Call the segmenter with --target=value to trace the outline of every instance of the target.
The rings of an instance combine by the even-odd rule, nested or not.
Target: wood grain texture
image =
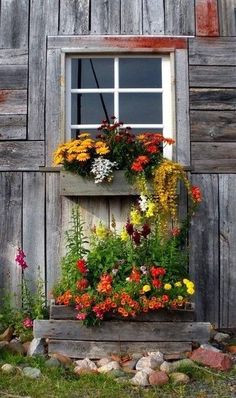
[[[143,34],[162,35],[164,34],[164,7],[163,0],[143,0],[142,6],[143,28]]]
[[[29,266],[25,271],[25,275],[27,279],[31,290],[35,292],[37,280],[40,278],[45,281],[45,174],[37,172],[31,172],[27,173],[23,173],[23,248],[27,256],[27,261]]]
[[[232,174],[230,175],[219,175],[219,203],[220,225],[220,301],[220,327],[236,327],[236,315],[235,310],[236,296],[236,292],[235,288],[236,284],[236,266],[235,262],[236,254],[236,247],[235,243],[236,235],[236,215],[235,208],[236,186],[236,175]]]
[[[109,203],[107,197],[86,197],[82,198],[80,197],[78,201],[80,208],[81,219],[83,220],[84,224],[84,232],[85,236],[89,237],[93,228],[101,222],[104,226],[109,226]]]
[[[191,144],[192,164],[192,171],[211,172],[230,172],[236,171],[236,142],[224,142],[220,143],[204,142],[194,142]]]
[[[22,173],[13,173],[7,172],[5,173],[0,173],[0,240],[1,244],[0,257],[0,296],[3,297],[5,293],[20,293],[21,271],[20,267],[16,266],[15,259],[18,247],[22,247],[22,232],[21,226],[22,214]],[[20,303],[16,300],[16,304],[19,305]]]
[[[61,235],[62,206],[59,193],[59,177],[58,173],[46,173],[46,257],[47,267],[46,271],[47,285],[47,297],[50,297],[52,289],[60,274],[60,259],[61,251],[60,252]]]
[[[25,90],[0,90],[0,114],[26,114],[27,112],[27,91]]]
[[[0,65],[0,89],[26,89],[27,87],[28,67],[25,65]]]
[[[28,63],[28,50],[26,49],[0,49],[0,65],[27,65]]]
[[[188,70],[188,55],[186,50],[176,50],[175,62],[176,84],[175,91],[176,89],[176,125],[177,129],[176,134],[176,139],[177,143],[176,148],[176,152],[177,160],[181,163],[186,166],[190,165],[190,142],[189,119],[189,93]]]
[[[191,141],[236,141],[236,112],[234,111],[190,111],[191,135]]]
[[[91,328],[85,327],[79,320],[34,320],[34,337],[38,338],[41,337],[47,338],[68,340],[101,341],[139,341],[143,342],[164,341],[190,341],[207,342],[210,336],[210,324],[207,322],[203,323],[199,322],[175,322],[152,322],[151,326],[149,322],[139,322],[105,321],[99,326]]]
[[[26,115],[0,115],[0,140],[15,140],[26,139]]]
[[[119,34],[121,27],[121,9],[120,0],[91,0],[91,34]]]
[[[196,35],[199,36],[219,36],[219,30],[218,9],[218,5],[217,0],[196,0],[195,4],[196,20]]]
[[[67,231],[71,228],[71,224],[70,224],[72,212],[73,207],[77,205],[78,203],[78,198],[76,197],[71,198],[66,197],[62,197],[61,200],[62,211],[61,230],[61,248],[60,246],[61,257],[65,256],[66,254],[66,231]]]
[[[20,170],[35,170],[40,166],[44,166],[44,143],[41,141],[27,141],[9,142],[0,142],[0,170],[13,170],[11,171]]]
[[[234,38],[228,37],[222,37],[214,38],[199,38],[189,39],[189,65],[220,65],[224,66],[227,65],[231,66],[236,65],[236,42]]]
[[[165,35],[195,35],[195,17],[194,0],[175,0],[173,3],[173,0],[165,0],[164,5],[165,3]]]
[[[218,225],[219,220],[218,207],[218,175],[210,174],[212,175],[192,175],[192,184],[199,186],[202,192],[203,198],[202,202],[195,217],[193,218],[190,233],[190,274],[197,286],[195,300],[197,319],[207,320],[219,326],[219,248]]]
[[[192,344],[189,342],[124,342],[108,342],[86,341],[51,340],[50,338],[48,347],[49,353],[58,352],[71,358],[84,359],[82,358],[88,357],[91,359],[96,359],[103,358],[110,355],[114,354],[121,355],[136,353],[146,354],[149,352],[153,352],[160,351],[165,354],[170,354],[176,352],[190,352],[192,349]]]
[[[220,35],[223,36],[236,36],[236,0],[218,0],[218,4],[220,21]]]
[[[27,48],[28,44],[28,31],[29,9],[29,0],[1,0],[0,30],[0,48]]]
[[[189,66],[189,73],[190,87],[200,87],[229,88],[236,88],[236,66]]]
[[[89,24],[90,4],[89,0],[60,0],[60,21],[59,34],[65,35],[70,34],[80,35],[81,34],[89,34]]]
[[[201,110],[236,110],[236,89],[222,89],[216,88],[218,89],[190,89],[190,109]]]
[[[121,34],[128,35],[137,35],[142,34],[142,0],[132,0],[132,2],[127,2],[127,0],[121,0]]]
[[[109,197],[108,201],[109,209],[109,224],[111,228],[113,219],[114,218],[116,226],[117,231],[121,231],[124,227],[124,226],[127,222],[128,216],[130,212],[131,206],[132,204],[137,203],[137,197],[132,197],[130,196],[126,197],[121,197],[119,196],[115,197]]]
[[[29,139],[34,140],[39,140],[44,139],[45,111],[45,90],[46,68],[46,45],[47,35],[57,34],[58,30],[58,0],[30,0],[30,26],[29,39],[30,37],[29,46],[29,79],[28,108],[28,123]]]

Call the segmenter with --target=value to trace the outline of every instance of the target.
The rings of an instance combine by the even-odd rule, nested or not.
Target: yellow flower
[[[96,148],[96,153],[100,155],[104,155],[109,153],[110,151],[109,147],[105,145],[103,146],[99,147],[101,148]]]
[[[126,229],[123,229],[120,234],[121,240],[124,241],[130,240],[128,239],[130,238],[128,233],[127,233]]]
[[[104,146],[105,145],[107,145],[102,141],[97,141],[95,144],[95,148],[100,148]]]
[[[184,297],[183,299],[183,296],[179,296],[177,297],[178,301],[183,301]]]
[[[72,149],[77,152],[75,153],[82,153],[87,152],[87,150],[88,148],[82,144]]]
[[[181,282],[177,282],[173,285],[175,285],[175,287],[182,287],[182,283]]]
[[[68,154],[66,158],[66,161],[71,162],[75,161],[76,159],[76,154]]]
[[[85,138],[90,137],[90,134],[88,133],[80,133],[79,136],[79,138]]]
[[[142,289],[144,291],[142,292],[147,292],[151,290],[151,289],[150,285],[144,285]]]
[[[64,157],[62,154],[56,154],[55,153],[54,158],[53,164],[56,165],[62,164],[65,158]]]
[[[77,160],[81,162],[82,162],[86,161],[90,159],[90,155],[87,153],[79,153],[76,157]]]
[[[194,289],[195,286],[193,282],[187,279],[183,279],[183,282],[186,286],[188,288]]]
[[[164,285],[164,289],[167,290],[171,290],[172,287],[171,284],[167,283]]]
[[[147,204],[146,218],[147,217],[149,218],[154,216],[154,212],[156,207],[155,203],[154,203],[150,201]]]
[[[103,239],[107,236],[107,228],[101,223],[97,226],[96,227],[96,232],[95,232],[98,238]]]
[[[135,225],[139,225],[141,222],[141,216],[138,210],[134,209],[132,211],[131,209],[130,215],[130,219],[131,223]]]
[[[187,293],[191,295],[193,295],[195,292],[194,288],[190,287],[187,289]]]
[[[81,144],[86,147],[88,148],[92,148],[94,141],[94,140],[89,138],[84,140],[83,140]]]

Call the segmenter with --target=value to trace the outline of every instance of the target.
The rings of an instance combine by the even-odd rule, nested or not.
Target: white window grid
[[[71,95],[77,93],[77,94],[90,93],[112,93],[114,96],[114,114],[119,122],[119,93],[162,93],[162,124],[124,124],[123,127],[139,128],[146,129],[161,129],[164,137],[174,138],[173,95],[173,85],[171,57],[169,54],[153,56],[143,55],[121,55],[117,56],[111,55],[76,55],[74,54],[66,57],[66,138],[71,139],[72,130],[85,129],[83,130],[97,129],[101,124],[71,124]],[[71,80],[71,62],[73,58],[77,59],[88,58],[106,58],[104,57],[113,58],[114,62],[114,88],[97,88],[91,89],[87,88],[79,89],[71,88],[72,83]],[[119,88],[119,58],[132,58],[161,58],[162,80],[162,88]],[[171,144],[164,147],[164,156],[171,159],[173,155],[173,150]]]

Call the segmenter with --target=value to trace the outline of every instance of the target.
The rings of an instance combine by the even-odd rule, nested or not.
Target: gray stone
[[[137,360],[136,360],[130,359],[132,360],[126,361],[123,363],[122,362],[122,367],[126,372],[134,370],[137,362]]]
[[[155,370],[150,368],[143,368],[142,371],[143,372],[147,374],[147,375],[151,375]]]
[[[215,347],[210,344],[201,344],[200,348],[201,346],[201,348],[209,350],[215,352],[219,352],[222,350],[219,350],[219,349]]]
[[[41,338],[34,338],[31,342],[28,349],[27,354],[28,356],[41,355],[45,355],[45,340]]]
[[[149,384],[148,377],[147,373],[146,373],[142,371],[138,371],[134,377],[130,380],[131,384],[139,386],[148,386]]]
[[[174,372],[170,374],[171,381],[175,384],[187,384],[191,381],[190,380],[189,376],[183,373],[179,372]]]
[[[101,366],[103,367],[98,368],[98,372],[101,373],[107,373],[115,369],[120,369],[120,367],[119,363],[115,361],[113,361],[109,362],[107,365]]]
[[[143,358],[139,359],[136,365],[136,370],[144,370],[142,369],[147,368],[156,369],[159,365],[159,364],[153,357],[149,356],[145,357],[141,357]]]
[[[108,357],[104,357],[97,361],[97,367],[101,367],[108,364],[108,363],[112,361],[112,359]]]
[[[80,360],[75,361],[76,367],[78,369],[84,369],[97,370],[97,367],[95,363],[88,358],[84,358],[86,359]]]
[[[24,348],[21,342],[20,342],[16,340],[12,340],[12,342],[11,340],[8,346],[8,350],[12,353],[15,354],[24,355]]]
[[[59,368],[61,365],[60,361],[58,359],[54,358],[49,358],[45,363],[45,367],[50,368]]]
[[[8,363],[4,364],[1,368],[1,371],[7,374],[15,374],[16,372],[16,367],[10,364],[6,364]]]
[[[219,332],[215,334],[214,339],[216,342],[221,343],[226,341],[230,339],[230,335],[225,333]]]
[[[114,369],[112,370],[111,370],[109,374],[116,378],[125,377],[127,377],[126,373],[122,370],[120,369]]]
[[[155,359],[158,364],[160,365],[164,362],[164,358],[163,353],[159,352],[161,351],[157,351],[155,352],[148,352],[148,355]]]
[[[160,370],[167,373],[170,373],[171,369],[171,363],[166,361],[164,361],[160,366]]]
[[[42,375],[40,369],[36,368],[29,367],[25,367],[23,370],[23,375],[29,378],[33,379],[37,379],[41,377]]]

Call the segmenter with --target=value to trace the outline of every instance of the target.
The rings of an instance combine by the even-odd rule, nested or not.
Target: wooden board
[[[165,0],[164,5],[165,3],[165,35],[195,35],[195,17],[194,0]]]
[[[178,309],[180,310],[161,310],[153,312],[148,313],[144,313],[128,320],[123,319],[123,321],[128,322],[137,322],[150,321],[148,322],[164,321],[177,322],[194,321],[195,314],[193,310],[184,310]],[[74,307],[61,305],[50,305],[50,319],[61,320],[69,319],[74,320],[78,312]]]
[[[121,34],[126,35],[137,35],[142,34],[142,0],[132,0],[132,2],[127,2],[127,0],[121,0]]]
[[[12,142],[0,142],[0,170],[13,170],[11,171],[20,170],[33,170],[38,169],[38,167],[44,165],[44,142],[40,141],[31,142],[33,141],[26,141],[16,142],[10,141]]]
[[[236,0],[218,0],[219,15],[220,21],[220,32],[221,36],[236,36],[236,20],[235,16],[236,4]]]
[[[207,110],[236,110],[236,89],[224,89],[218,88],[216,89],[190,89],[190,109]]]
[[[0,65],[27,65],[28,63],[28,49],[0,49]]]
[[[112,226],[112,222],[113,218],[115,219],[116,227],[116,231],[121,231],[124,227],[126,225],[127,221],[131,208],[132,204],[136,204],[139,197],[133,196],[124,197],[126,196],[120,196],[118,197],[109,197],[108,199],[109,213],[109,223],[110,229]]]
[[[103,358],[109,355],[113,354],[122,355],[136,353],[146,354],[149,352],[153,352],[160,351],[165,354],[188,352],[192,351],[192,344],[189,342],[124,342],[111,342],[83,341],[53,340],[49,339],[48,350],[50,355],[54,352],[58,352],[71,358],[83,358],[87,357],[91,359],[96,359]]]
[[[236,143],[234,142],[210,143],[212,142],[194,142],[191,144],[192,166],[192,170],[195,171],[207,172],[211,171],[218,172],[227,172],[236,171]]]
[[[196,22],[196,35],[199,36],[219,36],[219,28],[218,11],[218,7],[217,0],[196,0],[195,4]]]
[[[211,322],[218,327],[219,323],[219,249],[218,224],[219,220],[218,205],[218,175],[210,174],[212,175],[192,175],[192,184],[199,186],[202,192],[203,198],[202,202],[193,220],[190,232],[190,274],[197,287],[196,289],[195,304],[197,320],[206,320]]]
[[[229,141],[236,141],[236,133],[235,135],[236,127],[236,112],[234,111],[190,111],[191,135],[191,141]]]
[[[0,90],[0,114],[26,114],[27,112],[27,91],[25,90]]]
[[[230,175],[223,175],[219,176],[219,202],[220,228],[219,232],[220,236],[220,327],[236,327],[236,314],[235,310],[236,296],[236,266],[235,262],[236,254],[236,247],[235,243],[236,237],[236,215],[235,208],[236,186],[236,177],[235,173]]]
[[[120,0],[106,0],[108,1],[100,0],[91,0],[91,34],[120,34],[120,28],[121,11]]]
[[[8,172],[4,173],[0,173],[0,240],[1,244],[0,257],[0,297],[2,298],[5,293],[11,293],[12,295],[11,299],[18,305],[21,303],[14,297],[14,293],[20,293],[21,273],[21,269],[15,264],[15,258],[18,247],[22,247],[22,228],[21,224],[22,218],[22,173],[13,173]]]
[[[28,44],[28,31],[29,9],[29,0],[1,0],[0,28],[0,48],[27,48]]]
[[[26,139],[26,115],[9,115],[5,114],[7,115],[0,115],[0,140],[17,140]]]
[[[142,8],[143,26],[143,34],[162,35],[164,34],[164,7],[163,0],[143,0]]]
[[[192,322],[152,322],[151,326],[149,322],[140,322],[108,321],[103,321],[101,325],[96,327],[90,328],[85,327],[80,321],[74,320],[34,320],[34,337],[39,338],[45,338],[69,340],[100,341],[139,341],[143,342],[164,341],[197,341],[203,343],[209,342],[210,332],[211,327],[210,323]]]
[[[59,33],[63,35],[72,34],[78,35],[83,34],[89,34],[89,10],[90,12],[89,5],[89,0],[60,0],[60,22]]]
[[[0,89],[26,89],[27,87],[28,68],[27,65],[0,65]]]
[[[189,64],[192,65],[236,65],[236,42],[234,38],[228,37],[220,37],[218,38],[199,38],[189,39]]]
[[[62,171],[60,173],[60,191],[61,195],[70,196],[100,196],[133,195],[137,195],[137,190],[131,185],[125,179],[123,171],[115,171],[112,183],[105,183],[95,184],[93,180],[90,180],[73,173]]]
[[[189,71],[190,87],[201,87],[230,88],[236,88],[236,66],[190,66]]]

